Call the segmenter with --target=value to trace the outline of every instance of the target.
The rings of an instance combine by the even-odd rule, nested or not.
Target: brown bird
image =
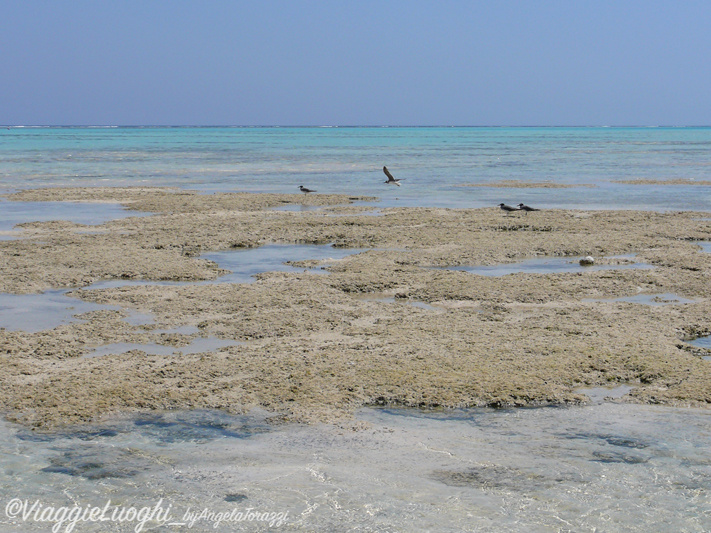
[[[400,186],[399,180],[400,181],[402,180],[400,179],[395,179],[388,170],[386,166],[383,166],[383,171],[388,178],[389,179],[383,183],[389,184],[393,184],[399,186]]]

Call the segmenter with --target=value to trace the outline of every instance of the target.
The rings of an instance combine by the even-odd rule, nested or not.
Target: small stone
[[[586,256],[588,257],[581,258],[579,262],[580,266],[589,266],[594,265],[595,259],[591,256]]]

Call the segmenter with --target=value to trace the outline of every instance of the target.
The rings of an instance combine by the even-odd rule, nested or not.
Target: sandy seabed
[[[243,413],[257,406],[274,413],[273,421],[324,422],[350,426],[353,413],[363,406],[386,405],[425,407],[521,406],[586,402],[580,387],[629,383],[633,389],[619,401],[703,407],[711,403],[711,363],[701,358],[709,352],[685,341],[711,333],[711,258],[694,241],[711,240],[711,222],[707,213],[553,210],[508,216],[498,209],[383,208],[373,215],[373,207],[354,203],[372,198],[329,195],[211,194],[160,188],[54,188],[22,191],[5,196],[12,201],[118,202],[133,210],[152,213],[88,227],[64,221],[23,223],[20,240],[0,241],[0,292],[32,293],[54,288],[74,288],[71,295],[86,301],[119,306],[122,310],[99,310],[81,315],[82,321],[34,333],[0,329],[0,407],[10,420],[40,428],[94,421],[119,412],[203,408]],[[245,249],[270,243],[323,244],[369,250],[334,261],[298,262],[299,272],[265,272],[250,284],[189,283],[217,279],[225,272],[199,255],[212,251]],[[590,255],[610,266],[642,262],[653,268],[585,269],[575,272],[486,276],[441,267],[514,263],[537,257]],[[242,343],[204,353],[160,356],[138,351],[85,358],[96,347],[113,343],[156,343],[179,348],[198,337],[217,337]],[[613,300],[643,294],[674,294],[693,302],[653,306]],[[174,285],[144,284],[102,289],[82,289],[95,281],[110,279],[188,282]],[[125,320],[130,310],[153,314],[156,324],[133,325]],[[291,204],[319,206],[314,210],[279,211],[272,208]],[[197,326],[197,333],[159,333],[180,326]]]

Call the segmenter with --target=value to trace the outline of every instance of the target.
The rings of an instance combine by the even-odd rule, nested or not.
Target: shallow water
[[[367,250],[368,249],[336,248],[331,245],[296,245],[272,244],[254,248],[233,250],[203,254],[201,258],[216,262],[223,269],[229,270],[233,273],[222,276],[215,281],[207,283],[248,283],[254,281],[254,275],[259,273],[275,271],[286,272],[302,272],[306,270],[313,273],[327,272],[320,267],[306,269],[284,264],[288,261],[323,260],[338,260]]]
[[[695,244],[699,245],[704,253],[711,253],[711,242],[703,241],[697,241]]]
[[[265,414],[236,417],[212,411],[175,412],[120,418],[101,425],[46,435],[0,421],[0,531],[49,531],[51,523],[7,515],[12,497],[58,506],[154,506],[162,498],[176,525],[159,527],[156,531],[249,531],[270,529],[263,521],[215,524],[203,519],[188,528],[187,510],[287,512],[284,530],[441,531],[537,532],[560,531],[711,531],[711,462],[708,457],[711,421],[706,411],[606,403],[603,397],[625,394],[626,389],[587,391],[594,403],[588,407],[424,412],[403,410],[363,410],[358,416],[372,428],[354,433],[329,427],[303,427],[267,423]],[[237,191],[293,193],[300,182],[321,192],[380,196],[375,206],[485,207],[522,202],[545,210],[528,216],[544,221],[547,208],[711,210],[711,188],[699,185],[630,185],[613,182],[620,179],[709,179],[711,128],[255,128],[14,128],[1,131],[0,174],[4,187],[171,185],[204,192]],[[23,203],[0,201],[0,232],[20,222],[61,219],[87,224],[138,214],[105,204]],[[71,320],[71,315],[96,308],[52,290],[43,298],[0,303],[0,324],[39,323],[51,316],[42,329]],[[217,256],[233,272],[219,282],[250,282],[258,264],[264,270],[289,270],[283,260],[337,258],[354,250],[324,249],[327,255],[297,256],[294,249],[262,248]],[[574,185],[560,189],[463,187],[466,183],[493,184],[502,179]],[[75,531],[133,531],[134,523],[81,523]],[[402,187],[384,186],[383,163],[403,182]],[[127,317],[136,325],[153,323],[150,315]],[[246,261],[242,270],[237,257],[251,252],[265,255]],[[584,267],[569,265],[543,265],[544,270]],[[93,287],[130,284],[119,280]]]
[[[336,248],[330,245],[267,245],[262,247],[204,254],[200,257],[216,262],[221,269],[233,271],[213,281],[193,282],[162,282],[126,280],[103,280],[84,287],[86,289],[103,289],[137,285],[181,285],[227,283],[250,283],[255,281],[254,274],[271,271],[302,272],[304,268],[297,268],[283,263],[287,261],[312,260],[337,260],[366,250],[362,249]],[[69,290],[51,290],[38,294],[20,295],[0,293],[0,328],[33,332],[51,329],[60,325],[78,321],[74,315],[102,309],[120,309],[119,307],[102,305],[84,301],[65,295]],[[145,325],[153,323],[153,315],[132,311],[125,321],[134,325]],[[319,267],[306,270],[316,273],[327,273]]]
[[[107,203],[63,202],[59,201],[45,202],[19,202],[0,199],[0,231],[8,232],[18,224],[30,222],[63,221],[69,221],[77,224],[92,225],[99,225],[111,220],[123,218],[150,215],[143,212],[130,211],[117,204]],[[20,237],[22,232],[18,232],[15,237]]]
[[[645,263],[601,264],[596,264],[589,266],[582,266],[579,262],[582,257],[546,257],[526,260],[516,263],[493,265],[467,266],[445,267],[449,270],[457,270],[469,272],[480,275],[497,277],[517,273],[540,274],[611,270],[635,268],[647,269],[655,267]]]
[[[139,350],[152,355],[180,355],[191,354],[215,351],[225,347],[234,346],[244,343],[226,339],[221,339],[214,337],[194,338],[191,343],[186,346],[179,347],[154,343],[114,343],[100,346],[85,355],[85,358],[99,357],[111,354],[122,354],[132,350]]]
[[[14,128],[0,131],[0,179],[8,189],[51,185],[70,186],[174,186],[205,191],[234,191],[295,193],[299,184],[326,193],[377,195],[382,206],[480,207],[524,203],[540,208],[645,209],[711,210],[711,188],[700,185],[628,185],[616,181],[634,179],[708,181],[711,162],[711,128],[456,128],[438,127],[416,128],[397,127],[385,128],[156,128]],[[504,180],[572,185],[572,188],[525,188],[461,187],[466,184],[492,184]],[[383,164],[398,178],[403,179],[401,188],[384,185]]]
[[[60,325],[78,321],[74,316],[80,314],[103,309],[120,309],[114,306],[107,306],[83,301],[66,295],[66,291],[52,290],[39,294],[16,295],[14,294],[0,293],[0,327],[10,330],[21,330],[29,332],[35,332],[54,328]]]
[[[688,342],[693,345],[697,346],[711,349],[711,336],[705,336],[697,338],[691,341]]]
[[[274,211],[299,212],[310,212],[319,210],[324,208],[324,206],[316,205],[292,204],[287,204],[281,206],[268,208],[269,210]]]
[[[334,428],[268,424],[265,413],[239,417],[209,411],[177,412],[124,418],[74,432],[41,434],[1,422],[0,497],[3,502],[18,497],[55,505],[103,506],[109,498],[115,505],[154,506],[162,496],[174,522],[184,518],[186,510],[208,508],[216,512],[255,510],[288,513],[282,529],[289,531],[337,530],[542,532],[551,531],[703,531],[711,528],[711,462],[706,449],[711,432],[711,412],[599,402],[586,407],[503,410],[482,409],[428,412],[399,409],[364,410],[358,415],[370,428],[355,432]],[[195,523],[192,531],[262,531],[270,528],[257,522],[224,523],[213,530],[213,522],[204,519]],[[126,531],[109,522],[102,524],[82,524],[82,531]],[[43,530],[31,521],[5,528],[10,531]],[[0,512],[0,525],[10,520]]]
[[[584,302],[625,302],[653,306],[660,306],[680,304],[688,304],[693,303],[697,300],[688,299],[672,293],[657,293],[653,294],[640,294],[628,297],[595,299],[588,298],[581,300]]]
[[[687,342],[691,345],[706,349],[711,350],[711,336],[704,336]],[[702,360],[703,359],[707,361],[711,361],[711,355],[705,355],[707,356],[702,356]]]

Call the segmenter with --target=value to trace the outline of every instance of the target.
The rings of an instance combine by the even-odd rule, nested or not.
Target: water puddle
[[[483,266],[467,266],[443,267],[449,270],[455,270],[464,271],[480,275],[497,277],[516,273],[539,274],[562,273],[572,273],[588,271],[631,269],[651,269],[655,266],[645,263],[634,262],[629,256],[614,256],[609,259],[629,260],[629,262],[622,262],[618,264],[596,264],[588,266],[583,266],[579,264],[581,257],[551,257],[530,259],[517,263]]]
[[[124,318],[124,321],[132,325],[137,326],[150,325],[155,324],[155,320],[152,314],[143,313],[130,309],[128,316]]]
[[[0,199],[2,206],[0,210],[0,231],[8,231],[18,224],[32,222],[44,222],[58,220],[62,220],[85,225],[99,225],[111,220],[131,217],[150,216],[150,213],[133,211],[128,210],[118,204],[106,203],[71,202],[57,201],[35,202],[19,202]]]
[[[658,293],[656,294],[641,294],[629,297],[611,298],[606,298],[596,299],[588,298],[581,300],[584,302],[626,302],[644,305],[655,306],[660,306],[680,304],[687,304],[696,303],[696,300],[688,299],[672,293]]]
[[[39,294],[26,294],[20,295],[0,293],[0,327],[13,331],[36,332],[55,328],[61,325],[79,321],[74,315],[105,309],[119,310],[119,307],[102,305],[84,301],[67,296],[65,291],[52,290]]]
[[[295,272],[303,272],[305,269],[283,264],[287,261],[301,261],[312,260],[317,261],[338,260],[351,255],[367,251],[366,249],[337,248],[330,245],[266,245],[262,247],[204,254],[200,257],[214,261],[223,269],[233,271],[215,280],[198,282],[171,282],[128,280],[103,280],[84,287],[85,290],[114,288],[142,285],[161,285],[172,286],[201,285],[223,283],[250,283],[255,281],[254,274],[272,271]],[[52,329],[60,325],[78,321],[74,315],[102,309],[119,310],[119,307],[86,302],[66,295],[71,290],[50,290],[40,294],[20,295],[0,293],[0,328],[33,332]],[[132,310],[125,321],[133,325],[149,325],[155,323],[152,315]],[[308,270],[315,273],[327,273],[323,270],[324,262]]]
[[[348,217],[369,216],[380,217],[386,214],[379,209],[374,209],[370,211],[355,212],[353,213],[327,213],[326,216],[331,217]]]
[[[328,206],[318,205],[290,204],[287,204],[281,206],[267,208],[272,211],[297,212],[303,212],[316,211]]]
[[[70,290],[50,290],[42,293],[21,295],[5,293],[0,293],[0,327],[12,331],[23,331],[32,333],[53,329],[60,326],[84,321],[75,316],[99,310],[122,310],[119,306],[106,305],[89,302],[67,295]],[[129,309],[126,316],[123,320],[129,324],[138,326],[154,324],[154,319],[152,315],[142,313]]]
[[[696,241],[698,242],[693,243],[701,247],[703,253],[711,253],[711,242],[707,241]]]
[[[608,399],[615,399],[623,397],[631,391],[634,387],[627,385],[619,385],[611,387],[603,387],[581,388],[575,390],[575,392],[586,395],[591,401],[591,402],[596,404],[605,402]]]
[[[178,334],[189,335],[194,334],[199,332],[199,328],[194,325],[184,325],[172,328],[162,329],[153,330],[152,333],[159,334]]]
[[[371,249],[339,248],[330,245],[273,244],[252,248],[244,248],[201,254],[200,258],[215,262],[219,268],[231,272],[213,280],[194,282],[184,281],[107,280],[99,281],[83,288],[87,290],[115,288],[130,286],[150,285],[173,286],[200,285],[209,285],[223,283],[250,283],[255,281],[254,275],[262,273],[275,271],[284,272],[302,272],[306,270],[316,273],[326,273],[323,269],[328,263],[322,263],[314,267],[297,267],[286,263],[305,261],[320,261],[337,260],[366,251]]]
[[[21,231],[1,231],[0,234],[0,241],[5,241],[14,240],[18,239],[22,237],[22,235]]]
[[[179,281],[157,281],[135,280],[110,279],[108,280],[101,280],[80,288],[86,290],[119,288],[133,286],[144,286],[148,285],[155,286],[180,286],[193,285],[205,283],[215,283],[213,282],[201,282]]]
[[[105,229],[100,229],[102,230],[85,230],[75,231],[76,234],[83,235],[98,235],[105,234],[109,233],[109,230]],[[126,234],[129,232],[118,232],[122,234]]]
[[[693,340],[687,341],[686,342],[691,345],[697,347],[706,349],[711,350],[711,336],[705,336],[703,337],[699,337]],[[707,361],[711,361],[711,354],[706,356],[702,356],[702,360],[703,359]]]
[[[338,248],[328,245],[294,245],[272,244],[255,248],[241,249],[203,254],[201,258],[211,260],[218,264],[220,268],[230,270],[232,273],[222,276],[214,281],[202,283],[249,283],[254,281],[254,274],[276,271],[283,272],[303,272],[305,268],[292,266],[285,262],[340,260],[348,256],[366,251],[369,249]],[[325,264],[321,263],[316,267],[308,270],[317,273],[326,273],[322,268]]]
[[[440,310],[442,309],[425,302],[404,298],[398,298],[382,293],[356,293],[350,295],[358,300],[369,301],[397,304],[407,305],[427,310]]]
[[[384,216],[379,207],[375,207],[371,202],[353,202],[344,208],[359,206],[369,206],[374,208],[372,210],[355,212],[337,213],[331,211],[339,209],[339,205],[314,205],[288,204],[276,207],[269,208],[270,211],[291,212],[309,212],[322,211],[324,216],[335,217],[358,216]]]
[[[356,432],[334,426],[271,425],[266,415],[240,417],[209,411],[183,411],[129,416],[90,427],[42,434],[0,420],[0,495],[40,502],[46,506],[104,506],[109,499],[113,505],[153,507],[161,500],[174,522],[179,522],[190,508],[226,514],[248,510],[283,514],[285,530],[442,531],[621,531],[639,533],[662,529],[666,531],[705,531],[709,529],[711,462],[707,454],[711,415],[710,411],[602,402],[582,407],[521,409],[476,409],[430,412],[402,409],[363,409],[357,417],[369,426]],[[214,519],[197,520],[189,531],[271,530],[265,523],[222,523],[216,529]],[[0,514],[0,528],[4,531],[48,531],[52,524]],[[135,524],[91,523],[79,523],[76,530],[97,532],[134,530]],[[151,521],[150,527],[172,529]]]
[[[90,358],[103,356],[111,354],[122,354],[134,350],[139,350],[150,355],[157,355],[164,356],[193,354],[198,353],[215,351],[221,348],[243,344],[243,342],[212,337],[194,339],[189,345],[180,347],[157,344],[158,343],[116,343],[100,346],[83,356],[85,358]]]

